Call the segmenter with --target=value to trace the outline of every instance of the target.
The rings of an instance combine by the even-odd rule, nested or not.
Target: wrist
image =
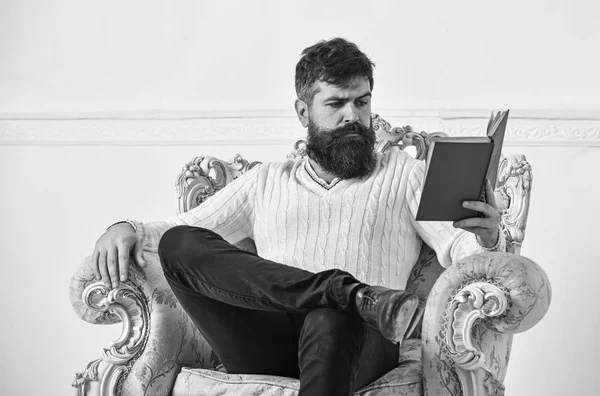
[[[485,239],[479,236],[477,236],[477,241],[479,245],[483,248],[490,249],[497,245],[499,238],[499,233],[498,233],[495,238]]]
[[[503,229],[501,224],[499,224],[496,236],[495,241],[483,241],[478,235],[476,239],[478,243],[484,250],[489,251],[499,251],[503,250]]]
[[[118,221],[110,225],[107,229],[107,230],[111,228],[116,225],[123,224],[127,224],[132,228],[135,233],[137,233],[138,230],[136,225],[134,221],[130,220],[120,220],[122,221]]]

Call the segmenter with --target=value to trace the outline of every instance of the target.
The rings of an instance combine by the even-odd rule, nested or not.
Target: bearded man
[[[356,45],[338,37],[306,48],[296,68],[296,112],[302,125],[308,128],[306,158],[257,165],[193,210],[168,220],[144,223],[128,221],[115,224],[98,240],[93,256],[98,277],[115,287],[126,278],[129,255],[133,252],[139,265],[144,266],[141,247],[147,239],[160,240],[158,249],[165,276],[177,298],[230,373],[256,373],[300,378],[300,395],[349,395],[393,369],[398,363],[399,344],[413,329],[423,311],[416,296],[403,290],[424,241],[435,250],[444,267],[463,257],[486,250],[504,250],[503,238],[499,237],[499,215],[493,203],[465,202],[466,207],[481,212],[483,216],[452,223],[415,221],[424,175],[424,164],[399,150],[389,150],[383,154],[374,152],[375,134],[371,127],[371,101],[373,86],[373,63]],[[231,244],[248,237],[253,238],[258,254],[239,250]]]

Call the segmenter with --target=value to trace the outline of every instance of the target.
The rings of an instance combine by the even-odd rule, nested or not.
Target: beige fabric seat
[[[236,396],[260,394],[262,396],[297,396],[299,385],[299,380],[281,377],[258,375],[230,375],[221,371],[202,369],[183,368],[182,372],[178,375],[172,391],[172,396],[228,395]],[[359,390],[354,394],[362,396],[399,396],[422,396],[422,369],[420,360],[421,339],[410,339],[402,345],[400,361],[398,366],[371,384]]]
[[[501,159],[495,197],[501,209],[509,253],[486,253],[467,257],[444,270],[439,264],[434,252],[425,244],[411,274],[407,288],[428,299],[422,325],[415,339],[404,341],[399,366],[355,394],[364,396],[403,395],[502,395],[513,335],[533,327],[545,314],[550,304],[551,288],[545,273],[537,264],[519,255],[526,224],[532,180],[531,167],[522,154]],[[79,395],[167,395],[182,396],[215,395],[297,395],[298,380],[280,377],[230,374],[217,370],[220,361],[177,302],[164,278],[157,255],[158,240],[146,240],[143,252],[149,264],[145,269],[130,265],[129,279],[111,292],[100,282],[95,281],[88,256],[72,278],[70,288],[71,299],[76,315],[94,324],[122,323],[122,335],[102,351],[101,357],[89,363],[84,371],[76,375],[73,385]],[[198,157],[187,163],[178,179],[179,211],[188,211],[254,165],[238,156],[230,164],[213,157]],[[425,158],[429,142],[437,134],[415,133],[410,127],[394,128],[374,113],[373,126],[378,135],[377,149],[383,151],[415,145],[418,159]],[[247,239],[238,246],[244,249],[254,249],[252,241]],[[290,156],[302,155],[303,145],[298,143]]]

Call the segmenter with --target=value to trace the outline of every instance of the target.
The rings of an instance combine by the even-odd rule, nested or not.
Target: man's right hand
[[[112,226],[99,238],[95,245],[94,252],[92,256],[92,266],[97,280],[101,280],[110,288],[116,288],[119,284],[119,280],[124,281],[127,279],[129,266],[132,254],[140,267],[145,267],[146,264],[143,258],[141,243],[138,242],[136,234],[132,226],[126,223],[120,223]]]

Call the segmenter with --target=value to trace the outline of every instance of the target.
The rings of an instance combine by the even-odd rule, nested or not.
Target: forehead
[[[323,81],[319,81],[315,82],[315,90],[314,101],[320,101],[327,100],[331,98],[350,98],[362,96],[371,92],[369,80],[366,77],[358,76],[351,80],[347,86],[341,86],[333,85]]]

